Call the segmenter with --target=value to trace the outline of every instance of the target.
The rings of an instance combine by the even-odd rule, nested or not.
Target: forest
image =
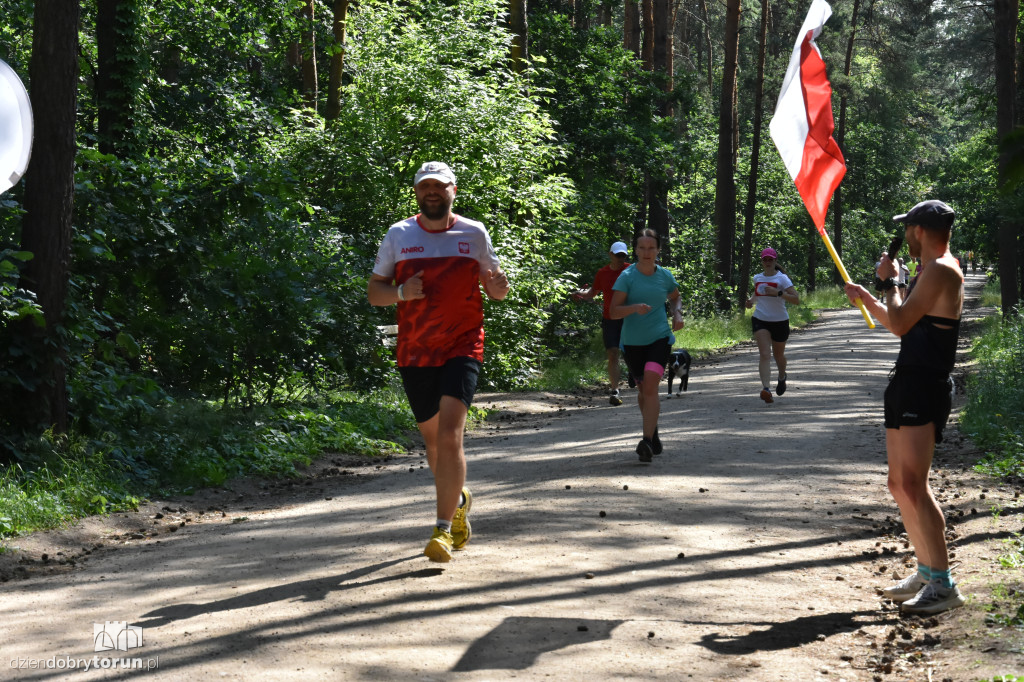
[[[754,253],[774,246],[791,277],[806,291],[840,283],[839,275],[766,131],[809,0],[672,0],[224,0],[220,2],[169,0],[0,0],[0,56],[21,78],[31,95],[36,133],[28,172],[0,201],[0,463],[30,468],[53,453],[111,461],[142,480],[172,466],[155,462],[192,449],[208,467],[236,434],[222,422],[196,437],[213,413],[266,429],[270,451],[325,432],[333,447],[352,447],[351,420],[378,423],[370,439],[386,439],[406,417],[378,407],[358,412],[362,399],[393,381],[392,363],[378,327],[393,323],[393,309],[371,308],[364,295],[378,244],[389,225],[416,212],[411,176],[425,160],[449,162],[459,178],[455,210],[485,223],[513,287],[506,302],[488,304],[484,386],[504,389],[525,386],[550,360],[572,354],[600,317],[594,306],[571,305],[570,296],[606,259],[607,245],[651,226],[668,240],[661,257],[681,284],[689,318],[741,315]],[[852,279],[866,284],[895,227],[891,217],[925,198],[941,198],[958,211],[951,249],[990,270],[1007,316],[1020,300],[1022,277],[1021,113],[1019,5],[1018,1],[836,0],[818,42],[832,86],[835,135],[848,170],[830,205],[826,228]],[[345,403],[347,419],[328,425],[330,409]]]

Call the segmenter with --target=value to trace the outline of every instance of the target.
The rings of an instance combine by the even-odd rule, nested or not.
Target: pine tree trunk
[[[659,106],[660,116],[673,116],[668,96],[672,90],[673,77],[672,66],[672,44],[674,34],[672,4],[671,0],[653,0],[652,5],[653,33],[652,68],[658,79],[665,94]],[[670,179],[663,170],[649,180],[649,203],[648,226],[653,229],[660,235],[662,244],[667,246],[669,238],[669,217],[668,198]],[[671,254],[670,249],[664,249],[663,254]]]
[[[723,73],[719,112],[719,135],[717,157],[715,212],[715,222],[718,232],[716,253],[719,281],[730,288],[732,284],[732,250],[736,224],[735,152],[734,128],[739,24],[740,20],[740,0],[727,0]],[[730,292],[720,293],[718,303],[723,311],[731,308]]]
[[[705,31],[705,40],[707,52],[707,60],[706,64],[707,78],[707,82],[709,97],[713,91],[713,46],[710,28],[710,18],[706,0],[701,0],[701,7],[703,16]]]
[[[19,415],[13,420],[26,429],[53,427],[56,432],[66,432],[68,424],[64,343],[58,332],[63,320],[69,277],[74,187],[75,135],[79,64],[78,45],[80,3],[64,0],[35,0],[32,58],[30,66],[31,96],[35,128],[32,161],[25,178],[25,213],[22,223],[21,248],[34,254],[23,272],[19,286],[35,292],[44,311],[45,327],[41,329],[29,320],[18,326],[17,333],[37,350],[38,366],[28,368],[28,378],[36,384],[35,390],[22,390]]]
[[[517,73],[522,71],[529,56],[528,37],[527,0],[510,0],[510,23],[513,39],[510,49],[510,56],[513,68]]]
[[[995,0],[994,5],[996,92],[997,102],[997,136],[1001,140],[1012,131],[1016,118],[1016,37],[1018,24],[1019,0]],[[1001,305],[1004,318],[1008,317],[1021,299],[1018,277],[1018,259],[1021,246],[1021,225],[1018,217],[1008,210],[1003,210],[998,232]],[[998,170],[1000,185],[1007,179],[1010,153],[1004,152],[999,155]]]
[[[652,71],[654,67],[654,21],[653,0],[641,0],[643,29],[642,42],[642,57],[643,67],[645,70]]]
[[[349,0],[334,0],[332,29],[334,41],[334,51],[331,56],[325,118],[329,120],[337,119],[340,114],[341,102],[341,90],[343,83],[344,61],[344,53],[347,37],[347,17],[349,5]]]
[[[624,7],[624,20],[623,43],[625,49],[631,52],[639,59],[641,55],[641,23],[640,4],[638,0],[625,0]]]
[[[314,20],[314,0],[305,0],[301,15],[306,29],[302,33],[301,54],[302,79],[304,99],[307,107],[316,112],[318,99],[318,82],[315,43]]]

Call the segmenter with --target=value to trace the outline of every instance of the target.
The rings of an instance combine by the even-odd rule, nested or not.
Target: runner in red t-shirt
[[[628,248],[624,242],[616,241],[611,246],[609,252],[609,265],[602,267],[596,274],[590,289],[576,292],[572,295],[577,299],[590,300],[599,294],[603,297],[602,334],[607,356],[609,382],[611,387],[610,404],[616,406],[622,404],[618,388],[620,376],[619,354],[620,350],[620,336],[623,323],[622,319],[614,320],[609,317],[609,308],[612,297],[612,288],[619,275],[629,266],[627,259]]]
[[[424,441],[436,488],[437,518],[433,534],[424,551],[431,561],[448,562],[454,550],[462,549],[472,536],[468,516],[473,498],[467,487],[463,434],[483,358],[483,310],[480,286],[491,299],[504,300],[510,286],[493,250],[488,233],[481,223],[453,214],[451,207],[457,191],[455,175],[445,163],[427,162],[417,171],[413,185],[421,213],[391,226],[381,244],[367,290],[369,302],[377,307],[398,304],[398,327],[397,360],[404,387]]]

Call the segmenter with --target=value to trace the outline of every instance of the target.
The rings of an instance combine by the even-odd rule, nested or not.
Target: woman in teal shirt
[[[620,275],[613,287],[613,295],[609,313],[610,318],[624,320],[621,336],[626,364],[638,387],[638,403],[643,421],[643,436],[636,449],[640,462],[652,462],[652,455],[661,454],[663,447],[658,435],[658,421],[660,410],[658,388],[675,339],[672,332],[684,326],[681,312],[682,304],[677,283],[670,272],[656,263],[661,244],[660,236],[650,228],[641,231],[635,240],[635,263]],[[670,327],[663,308],[667,297],[672,313],[672,323]]]

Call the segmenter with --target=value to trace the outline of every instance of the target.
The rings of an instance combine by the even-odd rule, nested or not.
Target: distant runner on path
[[[622,340],[626,364],[638,387],[638,403],[642,416],[642,438],[636,449],[640,462],[650,463],[653,455],[660,455],[664,449],[658,434],[658,421],[660,413],[658,386],[664,373],[675,338],[672,332],[683,328],[682,303],[677,283],[670,272],[656,263],[661,244],[660,237],[654,230],[648,228],[641,231],[636,239],[634,251],[637,262],[620,275],[614,285],[610,316],[614,319],[623,319]],[[672,324],[670,328],[665,312],[666,298],[672,313]]]
[[[609,248],[609,264],[598,270],[589,289],[576,292],[572,295],[577,299],[590,300],[600,293],[603,304],[601,328],[603,341],[606,351],[610,391],[609,403],[615,407],[623,403],[619,393],[620,370],[619,363],[620,337],[623,323],[622,319],[611,319],[609,314],[613,293],[612,288],[619,275],[630,265],[627,259],[628,249],[624,242],[616,241]]]
[[[368,286],[368,301],[375,306],[398,304],[397,362],[405,390],[426,447],[428,463],[434,476],[437,502],[436,525],[424,552],[432,562],[449,562],[453,551],[462,549],[472,536],[468,518],[473,496],[465,486],[466,472],[463,438],[468,409],[474,396],[484,350],[483,310],[480,284],[491,299],[504,300],[510,288],[492,246],[484,225],[452,213],[451,207],[457,191],[455,175],[444,162],[427,162],[415,174],[414,189],[421,213],[391,226],[381,244]]]
[[[778,254],[774,248],[768,247],[761,252],[762,273],[756,274],[753,279],[753,295],[745,302],[747,308],[755,307],[751,321],[753,334],[759,350],[759,378],[763,386],[759,397],[767,403],[774,402],[770,388],[771,372],[771,361],[774,357],[778,371],[777,395],[783,395],[787,388],[787,361],[785,355],[785,346],[790,334],[789,318],[786,303],[799,304],[799,297],[790,278],[777,265]]]
[[[955,212],[942,201],[932,200],[917,204],[907,213],[894,216],[895,221],[905,223],[905,237],[911,257],[920,257],[920,268],[904,299],[896,282],[897,266],[885,255],[876,273],[882,284],[884,305],[861,286],[847,282],[845,289],[851,303],[860,298],[875,317],[901,340],[895,369],[884,397],[884,418],[889,469],[888,486],[897,504],[918,561],[918,572],[883,590],[884,595],[901,603],[901,611],[916,614],[933,614],[963,605],[965,601],[950,574],[944,517],[927,481],[936,442],[942,442],[942,433],[951,409],[952,382],[949,375],[953,368],[964,297],[964,275],[948,247]]]

